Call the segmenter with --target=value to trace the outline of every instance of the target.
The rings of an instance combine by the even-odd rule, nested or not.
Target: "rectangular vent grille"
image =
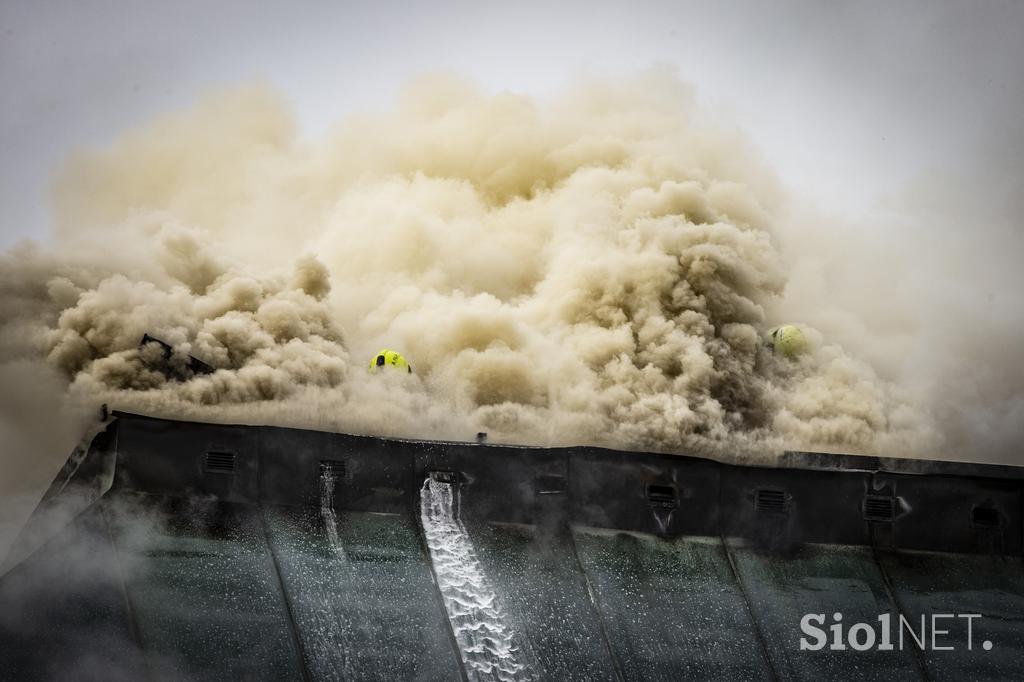
[[[234,472],[235,468],[235,461],[236,457],[234,453],[226,452],[209,452],[206,454],[205,467],[206,472],[213,473],[221,473],[230,474]]]
[[[433,480],[442,483],[447,483],[451,485],[457,485],[459,481],[459,472],[438,470],[429,472],[429,477]]]
[[[869,495],[864,498],[863,511],[864,519],[868,521],[877,522],[893,522],[895,514],[895,499],[889,496]]]
[[[535,487],[537,494],[545,495],[554,494],[560,494],[565,492],[567,488],[566,480],[565,476],[548,474],[538,476],[535,481]]]
[[[649,506],[661,508],[673,508],[677,507],[677,494],[675,486],[662,484],[648,484],[646,487],[646,498]]]
[[[982,507],[974,507],[972,511],[972,524],[975,528],[988,529],[999,529],[1002,525],[1002,519],[1001,515],[997,509]]]
[[[755,507],[758,512],[777,513],[784,513],[787,509],[787,498],[786,494],[783,490],[771,489],[757,489],[755,496]]]
[[[325,477],[329,476],[334,480],[341,480],[345,479],[347,471],[346,462],[342,460],[320,460],[319,473],[320,477]]]

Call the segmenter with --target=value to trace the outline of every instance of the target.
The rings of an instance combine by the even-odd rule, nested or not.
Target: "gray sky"
[[[46,236],[48,185],[56,166],[76,147],[104,145],[126,128],[142,124],[159,112],[187,106],[211,89],[254,82],[271,83],[289,96],[310,135],[347,112],[387,106],[402,83],[425,70],[450,69],[472,76],[487,88],[544,95],[577,73],[628,73],[661,61],[675,64],[704,101],[732,113],[786,182],[810,198],[836,210],[865,208],[922,173],[954,173],[987,188],[992,181],[988,160],[1012,167],[1008,182],[1015,185],[1024,149],[1024,3],[995,1],[950,3],[706,2],[419,3],[259,2],[178,0],[174,2],[34,0],[0,5],[0,149],[0,249],[22,238]]]

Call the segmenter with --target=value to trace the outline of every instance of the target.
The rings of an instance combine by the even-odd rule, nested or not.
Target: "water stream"
[[[428,477],[421,491],[421,517],[426,540],[442,597],[468,675],[471,680],[497,680],[515,682],[536,678],[527,662],[528,657],[524,650],[525,639],[514,631],[498,603],[498,599],[481,566],[470,538],[458,515],[456,495],[450,483],[434,480]]]
[[[320,496],[321,514],[324,524],[330,549],[338,558],[346,559],[344,548],[338,537],[338,521],[334,506],[334,494],[336,475],[330,466],[322,468],[320,480],[321,486]]]

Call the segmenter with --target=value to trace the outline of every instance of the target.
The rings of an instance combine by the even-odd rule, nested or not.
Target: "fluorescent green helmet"
[[[792,359],[804,353],[808,348],[808,342],[802,331],[794,325],[781,325],[770,330],[768,334],[767,346],[772,349],[775,354],[780,354],[787,358]]]
[[[412,373],[412,369],[404,357],[398,352],[387,349],[381,349],[374,357],[371,361],[369,369],[370,372],[375,372],[380,368],[387,366],[391,366],[400,369],[405,369],[408,373]]]

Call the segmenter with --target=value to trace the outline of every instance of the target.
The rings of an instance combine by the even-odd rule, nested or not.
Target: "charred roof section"
[[[190,355],[175,354],[174,348],[169,344],[146,333],[139,343],[139,347],[144,353],[155,351],[152,357],[155,362],[153,368],[165,375],[170,380],[184,381],[196,376],[214,373],[214,368],[195,357]],[[149,355],[144,355],[144,359],[150,359]]]

